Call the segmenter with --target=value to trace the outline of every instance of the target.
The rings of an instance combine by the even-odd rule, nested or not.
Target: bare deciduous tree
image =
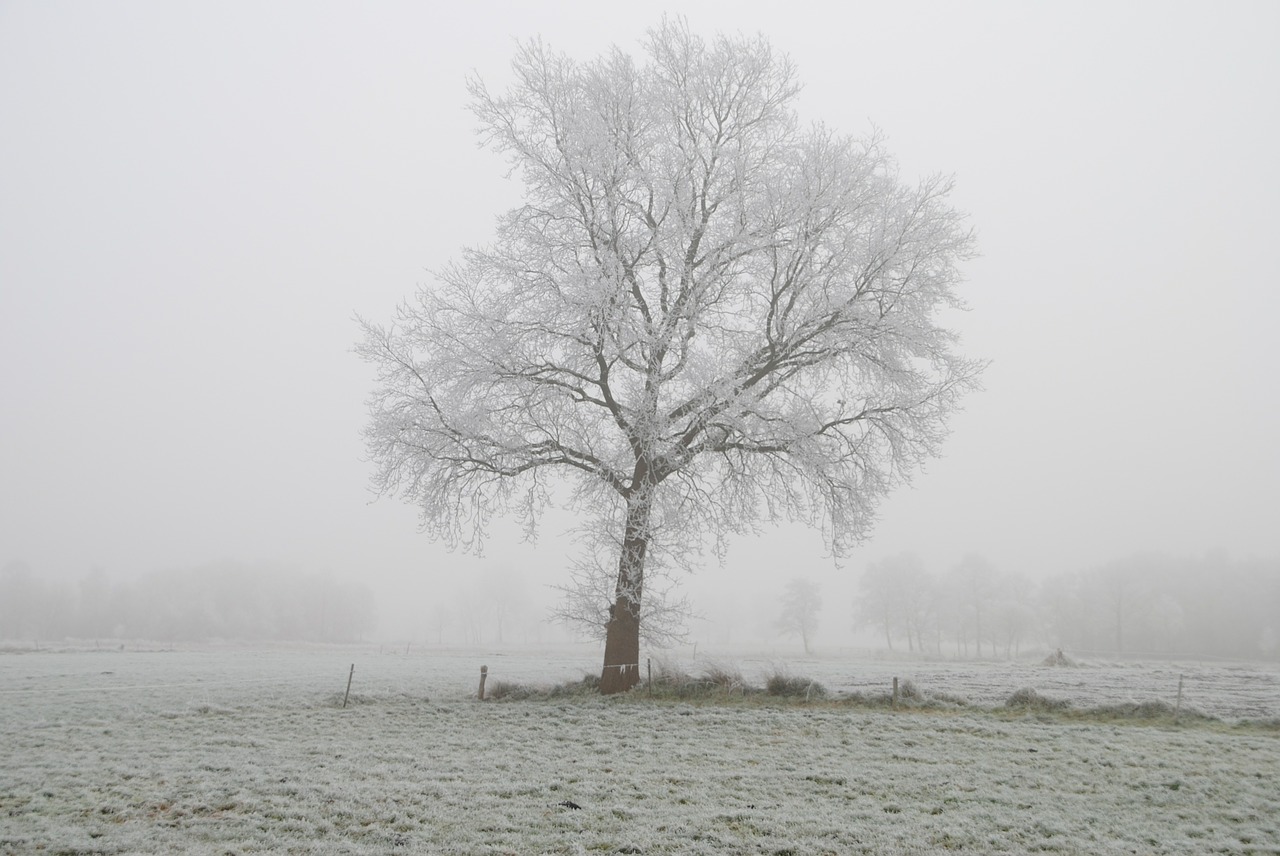
[[[779,631],[785,635],[796,635],[800,637],[806,654],[810,654],[812,639],[817,629],[822,600],[819,586],[810,580],[797,578],[788,583],[782,599],[782,612],[776,624]]]
[[[949,579],[950,595],[958,609],[956,632],[967,653],[967,642],[970,637],[974,640],[978,658],[982,657],[983,641],[990,637],[990,617],[999,587],[999,573],[983,555],[971,553],[964,556],[952,570]],[[995,644],[994,639],[991,643],[991,652],[995,655]]]
[[[925,651],[925,633],[929,629],[934,596],[934,583],[918,556],[911,553],[901,553],[868,564],[859,581],[859,596],[855,602],[855,627],[879,626],[883,629],[887,647],[892,652],[894,635],[906,636],[909,651]]]
[[[359,352],[378,369],[365,440],[376,467],[374,489],[417,503],[424,531],[453,545],[476,548],[492,515],[513,514],[532,526],[559,473],[567,476],[592,549],[612,557],[608,602],[589,614],[606,616],[603,692],[625,690],[636,683],[647,565],[659,555],[678,566],[708,543],[722,550],[726,534],[753,531],[764,521],[795,518],[819,527],[836,555],[868,533],[876,500],[939,449],[948,415],[982,368],[955,353],[956,336],[938,324],[938,310],[957,306],[958,264],[972,254],[972,233],[947,201],[951,180],[937,176],[906,186],[877,136],[859,140],[800,123],[791,107],[799,88],[792,65],[761,38],[698,39],[681,22],[665,21],[648,35],[644,63],[616,49],[590,62],[577,62],[534,42],[518,49],[513,87],[499,95],[474,80],[472,105],[487,144],[506,154],[525,187],[525,203],[500,218],[493,246],[469,250],[400,310],[389,327],[366,322]]]

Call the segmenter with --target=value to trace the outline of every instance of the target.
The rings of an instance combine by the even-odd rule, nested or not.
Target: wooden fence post
[[[1179,677],[1179,682],[1175,707],[1174,723],[1176,726],[1179,722],[1183,690],[1183,683],[1184,677],[1181,673]]]
[[[354,664],[351,664],[350,670],[342,707],[345,709],[347,706],[354,670]]]
[[[485,697],[485,686],[488,670],[487,665],[482,665],[480,672],[480,676],[478,694],[478,700],[483,701]]]
[[[892,696],[891,705],[894,710],[897,708],[899,695],[899,681],[898,677],[894,677],[892,683]]]

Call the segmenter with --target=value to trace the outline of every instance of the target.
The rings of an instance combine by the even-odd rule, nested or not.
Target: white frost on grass
[[[1280,738],[1260,731],[1004,720],[986,713],[896,714],[825,706],[693,705],[628,698],[581,698],[480,704],[472,699],[480,660],[459,655],[448,678],[440,657],[357,659],[351,707],[339,708],[352,653],[348,651],[0,656],[0,853],[609,853],[1027,853],[1280,853]],[[489,658],[490,670],[539,681],[532,661]],[[577,661],[543,659],[545,669],[572,677]]]

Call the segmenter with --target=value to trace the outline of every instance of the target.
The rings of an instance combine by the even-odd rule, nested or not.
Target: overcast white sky
[[[390,499],[371,504],[360,436],[371,372],[352,355],[356,313],[380,320],[464,246],[488,241],[494,216],[519,198],[499,156],[477,149],[464,86],[471,71],[502,89],[515,40],[537,36],[584,59],[615,43],[633,51],[662,8],[626,3],[0,2],[0,565],[21,559],[42,575],[77,576],[95,566],[123,575],[234,558],[367,578],[392,617],[408,612],[461,572],[524,568],[534,581],[557,580],[567,547],[553,536],[528,549],[500,529],[486,563],[447,552],[417,534],[415,510]],[[682,2],[693,30],[763,32],[800,66],[804,116],[852,133],[880,127],[909,178],[940,170],[957,175],[956,203],[971,214],[983,256],[968,266],[970,312],[957,320],[968,354],[992,359],[984,392],[970,398],[940,459],[884,504],[876,534],[839,572],[826,560],[817,533],[782,530],[735,547],[728,567],[699,574],[695,594],[733,578],[770,597],[795,573],[818,579],[841,605],[866,561],[910,548],[941,572],[970,550],[1032,576],[1086,567],[1135,551],[1280,555],[1280,412],[1276,324],[1280,313],[1280,3],[848,3]]]

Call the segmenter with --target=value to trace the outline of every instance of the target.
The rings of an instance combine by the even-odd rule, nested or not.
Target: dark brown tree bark
[[[650,507],[648,495],[638,496],[633,494],[628,503],[625,535],[619,563],[619,570],[614,602],[606,629],[604,661],[600,684],[601,693],[605,695],[626,691],[639,684],[640,615]]]
[[[639,660],[639,637],[640,623],[637,605],[626,595],[618,597],[611,611],[611,617],[607,626],[603,669],[600,684],[600,692],[605,695],[626,691],[637,685],[640,679]]]

